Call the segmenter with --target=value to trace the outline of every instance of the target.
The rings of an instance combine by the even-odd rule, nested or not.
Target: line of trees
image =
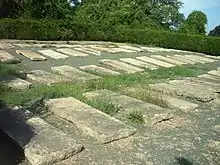
[[[113,26],[127,26],[133,28],[145,28],[162,29],[175,31],[183,33],[201,35],[205,35],[206,33],[207,17],[203,12],[199,11],[193,11],[186,19],[183,14],[179,12],[183,5],[182,0],[83,0],[79,2],[79,0],[0,0],[0,18],[14,18],[37,19],[50,19],[72,21],[83,23],[88,23],[96,25],[109,27]],[[218,35],[213,35],[215,31],[219,31],[217,26],[217,30],[211,31],[209,35],[216,36]]]

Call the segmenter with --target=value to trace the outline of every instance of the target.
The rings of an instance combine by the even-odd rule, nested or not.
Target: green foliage
[[[207,17],[203,12],[199,11],[193,11],[193,12],[189,14],[188,18],[186,20],[183,24],[181,28],[180,27],[180,32],[190,34],[205,35],[206,33],[206,29],[207,21],[208,23]]]
[[[210,31],[209,36],[211,36],[220,37],[220,25],[216,26],[213,30]]]
[[[132,122],[130,123],[141,124],[145,124],[145,121],[143,115],[140,111],[135,111],[130,113],[129,113],[127,117],[128,121]]]

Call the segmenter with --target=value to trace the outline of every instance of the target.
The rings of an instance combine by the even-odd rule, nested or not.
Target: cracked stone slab
[[[148,63],[138,60],[130,58],[120,58],[120,61],[133,65],[138,67],[145,68],[152,70],[158,69],[159,67],[152,64]]]
[[[20,63],[20,60],[9,53],[5,51],[1,51],[0,49],[0,62],[8,64],[11,64]]]
[[[46,84],[49,85],[57,83],[65,82],[69,81],[71,81],[66,78],[62,76],[57,75],[49,72],[47,72],[40,70],[34,70],[28,73],[27,74],[27,79],[33,81],[40,83]]]
[[[63,66],[53,67],[50,68],[54,71],[64,76],[69,77],[72,79],[78,80],[82,80],[84,81],[88,80],[97,79],[101,78],[101,77],[91,74],[81,71],[73,67],[66,65]]]
[[[174,55],[170,56],[172,55],[167,55],[167,57],[175,60],[181,61],[188,64],[196,64],[196,62],[194,61],[192,61],[188,59],[182,57],[181,55],[177,56]]]
[[[70,136],[64,133],[38,117],[34,117],[30,112],[22,109],[17,109],[19,110],[14,110],[10,112],[5,111],[5,112],[1,114],[1,123],[7,123],[7,126],[2,128],[6,133],[22,147],[24,148],[24,152],[25,156],[29,161],[33,165],[46,165],[55,163],[69,158],[78,153],[83,149],[82,145],[76,142],[73,136]],[[20,115],[26,112],[26,116],[22,116]]]
[[[105,75],[117,75],[122,74],[116,71],[111,70],[106,68],[94,65],[86,65],[88,66],[84,66],[78,67],[81,69],[87,71],[97,72],[97,73]]]
[[[100,60],[101,63],[110,67],[114,69],[122,71],[126,73],[133,73],[142,72],[145,70],[131,65],[127,64],[126,63],[115,60],[103,59],[105,60]]]
[[[33,61],[43,61],[47,59],[47,58],[38,54],[33,52],[34,51],[28,50],[16,50],[16,53],[24,56]]]
[[[47,50],[39,50],[38,52],[42,54],[51,58],[60,60],[61,59],[65,59],[70,58],[68,56],[57,52],[49,49]]]
[[[150,57],[155,58],[156,58],[156,59],[164,61],[175,65],[183,65],[188,63],[183,62],[173,59],[163,56],[159,55],[153,55]]]
[[[150,86],[152,90],[164,93],[176,95],[181,96],[188,98],[193,99],[204,102],[208,102],[213,100],[218,97],[218,94],[215,93],[211,91],[207,91],[203,89],[199,89],[192,86],[187,85],[183,84],[172,84],[161,83],[157,84],[152,84],[148,85]]]
[[[118,94],[120,93],[115,93],[111,91],[104,89],[105,90],[100,90],[86,93],[85,96],[89,99],[102,99],[106,100],[111,103],[120,107],[121,108],[117,115],[116,116],[118,115],[118,117],[124,119],[122,120],[126,120],[126,116],[130,113],[137,111],[141,112],[142,113],[146,124],[155,125],[155,124],[164,120],[168,120],[174,117],[174,110],[169,109],[160,107],[160,106],[145,102],[144,101],[129,97],[129,96]]]
[[[219,78],[220,78],[220,70],[212,70],[214,71],[209,71],[208,74],[216,76]]]
[[[0,82],[4,83],[5,84],[10,88],[17,90],[22,90],[29,89],[31,87],[31,83],[29,82],[14,76],[8,75],[3,75],[5,76],[0,76]]]
[[[136,129],[123,123],[120,121],[104,113],[99,110],[92,107],[74,98],[70,97],[66,98],[59,98],[47,100],[44,103],[45,107],[52,112],[60,117],[73,123],[81,130],[86,134],[87,134],[97,139],[99,142],[104,143],[109,143],[117,140],[126,138],[133,135],[135,132],[136,134]]]
[[[15,47],[11,44],[7,43],[2,43],[1,45],[0,43],[0,48],[3,49],[11,49]]]
[[[136,59],[146,62],[151,63],[158,66],[169,68],[169,67],[173,67],[176,65],[172,64],[158,60],[145,56],[140,56],[142,57],[136,57]]]
[[[57,49],[57,51],[58,51],[65,54],[72,56],[79,57],[84,57],[89,56],[89,54],[77,51],[72,49],[66,48],[60,48],[62,49]]]
[[[142,49],[137,47],[125,45],[120,46],[118,47],[121,48],[126,49],[134,51],[141,52],[144,50]]]
[[[74,48],[75,50],[86,53],[86,54],[90,54],[100,56],[101,54],[101,52],[96,50],[94,50],[90,48],[87,48],[83,47],[81,48]]]
[[[200,63],[204,64],[207,63],[201,60],[195,59],[186,55],[173,55],[181,59],[184,59],[195,62],[196,63]]]

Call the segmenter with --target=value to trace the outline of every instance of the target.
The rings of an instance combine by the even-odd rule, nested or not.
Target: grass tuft
[[[130,113],[129,113],[127,117],[128,121],[135,124],[145,124],[144,118],[142,113],[139,111],[135,111]]]

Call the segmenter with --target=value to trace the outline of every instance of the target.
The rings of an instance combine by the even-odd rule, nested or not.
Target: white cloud
[[[191,12],[193,10],[199,10],[206,9],[214,7],[220,6],[220,2],[219,2],[220,0],[182,0],[182,1],[184,4],[182,10],[181,8],[181,12],[186,13]]]

